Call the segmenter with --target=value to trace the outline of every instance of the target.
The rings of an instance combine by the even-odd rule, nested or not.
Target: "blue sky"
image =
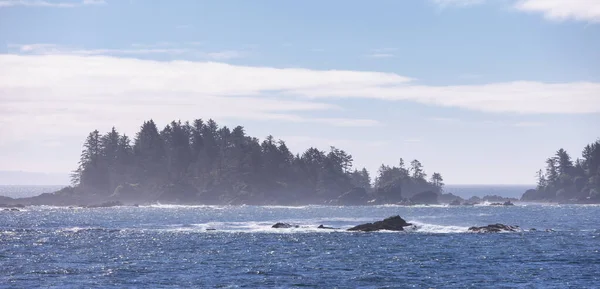
[[[356,167],[364,166],[374,172],[381,163],[396,164],[400,158],[421,160],[427,172],[439,171],[450,184],[533,184],[535,172],[553,152],[562,147],[578,158],[583,146],[600,136],[600,2],[589,0],[458,0],[364,1],[65,1],[0,1],[0,152],[0,170],[15,170],[66,173],[75,168],[84,136],[93,129],[108,130],[113,125],[132,136],[143,120],[154,118],[161,126],[173,119],[213,118],[225,126],[243,124],[249,134],[261,137],[271,134],[286,141],[295,152],[314,146],[325,149],[332,144],[353,153]]]

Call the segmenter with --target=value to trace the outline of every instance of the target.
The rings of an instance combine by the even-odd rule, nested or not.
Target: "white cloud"
[[[557,21],[572,20],[591,22],[594,23],[600,23],[600,1],[596,0],[512,0],[503,2],[511,3],[509,4],[519,11],[525,12],[542,13],[546,19]],[[439,7],[444,8],[450,6],[457,6],[462,7],[471,6],[484,3],[491,0],[430,0]]]
[[[405,100],[431,105],[453,107],[486,112],[535,113],[566,113],[570,114],[583,113],[600,113],[600,83],[586,82],[556,83],[548,83],[525,81],[510,82],[474,85],[427,86],[415,84],[400,83],[389,85],[347,85],[343,86],[334,84],[323,87],[300,89],[293,90],[294,94],[312,98],[369,98],[392,101]]]
[[[67,8],[71,8],[83,6],[98,5],[103,5],[107,2],[103,0],[85,0],[77,2],[58,1],[32,0],[0,0],[0,8],[5,7],[19,6],[32,7],[44,7]]]
[[[165,62],[103,56],[88,56],[63,54],[35,55],[5,55],[0,56],[0,134],[5,141],[27,137],[36,137],[37,133],[53,135],[69,133],[79,136],[95,128],[106,130],[115,125],[130,133],[136,131],[141,121],[151,118],[162,124],[174,119],[214,118],[221,119],[249,119],[312,123],[336,126],[372,126],[381,124],[373,119],[359,119],[352,116],[338,106],[316,100],[335,98],[360,98],[390,101],[410,101],[432,105],[454,107],[485,112],[540,113],[600,113],[600,84],[583,82],[552,84],[536,82],[515,82],[460,86],[427,86],[415,84],[410,78],[390,73],[351,71],[296,69],[241,66],[210,62],[175,61]],[[311,112],[325,112],[336,110],[336,117],[310,117]]]
[[[376,120],[349,117],[307,117],[307,113],[318,111],[340,110],[339,106],[313,101],[283,99],[270,96],[269,91],[280,91],[297,88],[321,86],[333,83],[371,83],[382,84],[403,81],[403,77],[386,74],[346,71],[314,71],[303,69],[283,69],[235,66],[222,63],[178,61],[166,62],[100,56],[60,55],[0,55],[0,133],[3,141],[31,138],[43,133],[52,136],[64,134],[83,135],[93,128],[108,130],[112,124],[131,134],[136,131],[142,121],[151,118],[162,124],[174,119],[190,120],[196,118],[269,120],[278,121],[312,123],[336,126],[356,126],[360,127],[378,125]]]
[[[596,0],[520,0],[515,5],[516,9],[527,12],[535,12],[542,13],[546,19],[561,21],[571,19],[575,20],[599,23],[600,21],[600,1]]]

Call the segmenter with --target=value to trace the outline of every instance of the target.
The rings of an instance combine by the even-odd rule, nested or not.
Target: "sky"
[[[600,138],[600,0],[489,0],[265,1],[226,0],[222,1],[60,0],[0,0],[0,171],[42,172],[65,176],[76,168],[84,139],[94,128],[106,133],[112,126],[133,137],[144,120],[153,119],[161,128],[172,120],[210,119],[227,126],[243,125],[249,135],[263,138],[270,135],[283,140],[296,153],[312,146],[325,150],[334,145],[353,154],[355,167],[369,169],[374,175],[380,164],[397,165],[400,158],[421,160],[427,173],[440,172],[448,184],[534,184],[534,174],[557,149],[564,148],[575,158],[580,157],[583,146]]]

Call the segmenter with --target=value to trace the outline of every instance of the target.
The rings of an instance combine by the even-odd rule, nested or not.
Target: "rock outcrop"
[[[373,223],[369,223],[358,225],[347,230],[350,231],[359,231],[368,232],[384,230],[395,231],[403,231],[405,227],[413,225],[408,223],[403,219],[399,216],[394,216],[385,219],[382,221],[378,221]]]
[[[329,227],[325,226],[321,224],[322,225],[320,225],[316,228],[321,229],[338,229],[340,228]]]
[[[394,204],[402,201],[402,189],[401,184],[398,180],[398,182],[394,182],[386,185],[382,187],[377,188],[374,194],[377,198],[376,204]]]
[[[491,224],[486,226],[478,227],[471,227],[467,230],[471,232],[484,233],[488,233],[509,232],[515,232],[520,230],[519,226],[514,226],[506,225],[498,223],[499,224]]]
[[[300,226],[296,225],[294,225],[287,223],[283,223],[279,222],[275,224],[271,227],[274,228],[297,228]]]
[[[415,195],[410,198],[410,202],[413,204],[425,205],[438,204],[438,194],[432,191],[424,191],[426,192],[422,192]]]

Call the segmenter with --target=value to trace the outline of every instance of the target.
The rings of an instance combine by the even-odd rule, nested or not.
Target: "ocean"
[[[186,206],[162,205],[89,209],[48,207],[28,207],[18,211],[0,211],[0,288],[295,288],[598,288],[600,284],[600,205],[560,205],[518,204],[509,208],[484,205],[471,207],[419,206],[409,207],[390,205],[365,207],[319,206],[288,207],[282,206]],[[417,227],[405,232],[346,232],[347,227],[378,220],[398,214]],[[524,232],[491,234],[467,233],[468,227],[485,225],[499,223],[522,226]],[[276,221],[297,224],[300,228],[282,229],[270,228]],[[335,230],[316,229],[319,224],[339,228]]]

